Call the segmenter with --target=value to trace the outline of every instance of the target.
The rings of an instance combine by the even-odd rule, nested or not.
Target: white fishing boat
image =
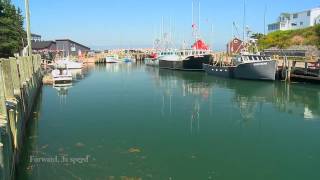
[[[55,61],[56,67],[57,68],[73,69],[81,69],[83,68],[83,64],[82,62],[67,60],[69,59],[61,59],[63,60],[59,60]]]
[[[54,85],[57,84],[69,83],[72,82],[73,79],[72,76],[71,72],[67,69],[60,68],[56,69],[51,72],[53,79],[53,83]]]
[[[106,63],[118,63],[123,61],[120,61],[118,55],[110,55],[105,58]]]

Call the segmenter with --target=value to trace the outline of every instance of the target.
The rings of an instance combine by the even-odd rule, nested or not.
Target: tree
[[[21,10],[16,8],[11,2],[11,0],[0,0],[0,57],[2,58],[6,58],[14,55],[14,53],[17,53],[21,51],[26,41],[26,33],[23,28],[23,18],[21,14]]]

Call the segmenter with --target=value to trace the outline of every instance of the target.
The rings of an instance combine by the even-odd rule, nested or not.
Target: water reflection
[[[139,63],[135,63],[129,62],[131,63],[115,63],[99,64],[95,66],[95,70],[111,73],[129,73],[136,69],[143,67],[143,64]]]
[[[226,88],[234,90],[234,100],[238,105],[241,111],[245,113],[244,117],[251,120],[254,116],[255,109],[260,108],[262,111],[264,104],[271,104],[277,109],[281,112],[285,112],[291,114],[295,114],[301,116],[305,119],[312,119],[316,120],[319,119],[320,112],[319,101],[320,98],[319,93],[320,91],[317,86],[306,84],[289,84],[278,82],[273,83],[267,82],[236,81],[230,80],[223,82],[219,82],[220,80],[215,80],[215,84],[222,85]]]
[[[200,124],[201,118],[200,114],[202,106],[207,106],[211,90],[210,84],[205,81],[206,77],[204,73],[198,72],[186,72],[174,71],[162,69],[151,67],[146,67],[146,70],[152,78],[157,88],[162,90],[162,102],[161,113],[164,118],[169,118],[174,111],[179,111],[181,105],[185,108],[190,110],[188,113],[190,125],[190,130],[191,134],[198,133],[200,132]],[[175,104],[182,98],[189,99],[190,103],[180,104]],[[169,107],[169,114],[164,110]]]
[[[56,84],[52,87],[57,90],[59,99],[60,99],[60,105],[67,104],[67,101],[68,91],[72,86],[72,84],[70,83],[66,84]]]
[[[319,120],[320,116],[320,90],[316,85],[304,84],[288,84],[280,82],[270,82],[248,81],[228,79],[216,78],[211,76],[207,76],[203,73],[199,72],[190,72],[163,70],[151,67],[146,67],[146,71],[150,74],[154,82],[163,92],[163,101],[168,98],[170,102],[169,105],[171,111],[172,106],[171,101],[179,96],[188,97],[193,97],[193,102],[194,112],[191,113],[192,125],[196,117],[202,117],[195,114],[202,112],[199,110],[204,106],[210,106],[214,103],[215,90],[220,89],[226,92],[228,91],[232,92],[231,98],[225,97],[225,104],[229,103],[230,100],[238,110],[242,118],[242,123],[248,123],[254,120],[259,120],[259,116],[262,112],[265,106],[271,105],[279,111],[297,115],[306,120]],[[202,102],[205,102],[209,104],[203,104]]]
[[[319,87],[310,85],[244,81],[215,78],[200,72],[190,72],[162,70],[137,64],[101,65],[89,67],[83,75],[84,79],[72,84],[73,88],[61,87],[55,90],[51,88],[44,88],[44,99],[37,105],[42,105],[42,114],[39,121],[35,120],[28,134],[27,152],[23,156],[20,179],[121,179],[121,177],[139,177],[146,179],[219,179],[277,179],[279,168],[284,175],[280,179],[292,179],[292,169],[302,169],[299,179],[310,174],[309,170],[315,173],[320,161],[317,155],[320,147],[316,137],[320,126],[315,120],[319,120]],[[88,154],[93,155],[89,163],[72,165],[68,164],[30,163],[30,155],[41,157],[51,157],[57,156],[81,157]],[[60,96],[68,96],[69,105],[61,108],[56,98],[56,90]],[[270,173],[265,174],[265,169],[270,169]],[[234,167],[232,173],[230,173],[230,167]]]

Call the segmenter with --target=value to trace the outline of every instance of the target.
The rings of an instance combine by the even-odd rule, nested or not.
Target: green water
[[[201,72],[186,72],[162,70],[142,65],[115,65],[97,66],[87,69],[79,79],[67,90],[58,90],[50,86],[44,86],[34,116],[29,125],[21,164],[18,168],[18,179],[24,180],[91,179],[117,179],[202,180],[206,179],[229,180],[320,180],[320,89],[318,85],[295,84],[288,86],[279,82],[259,82],[223,79],[207,76]]]

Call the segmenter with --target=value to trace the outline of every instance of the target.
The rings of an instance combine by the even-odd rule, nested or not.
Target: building
[[[227,44],[227,52],[229,55],[234,54],[238,54],[245,48],[242,40],[238,39],[239,38],[235,38]]]
[[[33,41],[31,42],[32,46],[32,50],[35,51],[41,52],[46,51],[56,51],[56,42],[54,41]]]
[[[56,40],[56,46],[58,51],[63,53],[62,57],[63,56],[65,57],[68,56],[81,56],[88,53],[90,50],[90,48],[79,43],[73,41],[69,39],[58,39],[60,40]]]
[[[31,40],[34,41],[41,41],[41,37],[42,39],[41,35],[35,34],[32,33],[31,36]]]
[[[280,30],[292,30],[310,27],[320,23],[320,7],[316,8],[314,8],[310,10],[294,13],[282,13],[278,19],[278,21],[274,23],[268,25],[268,31],[269,33]]]
[[[43,60],[44,59],[49,60],[53,60],[57,52],[56,46],[56,42],[54,41],[38,41],[40,40],[34,41],[34,39],[31,43],[32,47],[32,51],[37,54],[40,54]]]

